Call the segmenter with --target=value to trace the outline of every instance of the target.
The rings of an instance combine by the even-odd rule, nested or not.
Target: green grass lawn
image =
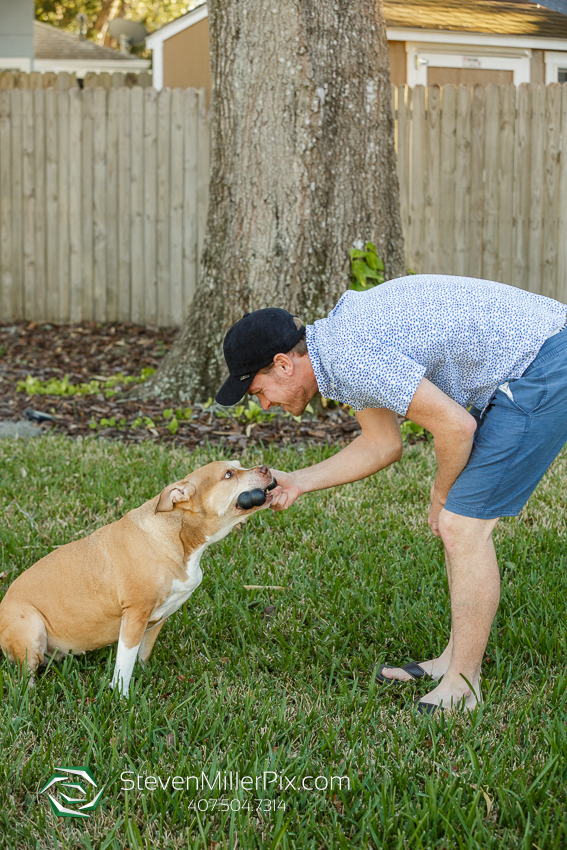
[[[432,448],[420,443],[407,449],[400,463],[366,481],[304,497],[287,513],[263,512],[204,554],[202,586],[163,629],[147,667],[136,666],[129,700],[120,700],[109,688],[116,647],[53,664],[30,691],[6,660],[0,660],[0,847],[5,848],[322,848],[541,848],[567,847],[567,764],[565,640],[567,453],[555,463],[519,520],[505,519],[495,532],[502,572],[502,601],[486,654],[485,705],[470,716],[422,717],[412,711],[412,698],[427,691],[427,685],[375,686],[371,675],[374,662],[420,660],[442,649],[450,625],[442,547],[426,526],[427,496],[434,468]],[[186,452],[153,444],[138,445],[47,437],[29,441],[0,440],[2,591],[25,568],[51,550],[123,515],[190,470],[222,455],[217,451]],[[89,766],[103,792],[101,806],[87,819],[55,817],[42,790],[57,766]],[[237,773],[255,778],[270,770],[267,790],[193,790],[172,790],[168,777],[207,776],[211,784]],[[307,448],[301,453],[283,450],[250,451],[240,458],[246,466],[262,461],[286,470],[325,458],[330,450]],[[125,790],[124,771],[137,782],[156,776],[157,789]],[[297,786],[281,790],[269,783],[275,773]],[[246,590],[243,585],[282,585],[284,591]],[[316,777],[321,790],[309,789]]]

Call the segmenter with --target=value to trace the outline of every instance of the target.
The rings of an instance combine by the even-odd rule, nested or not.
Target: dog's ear
[[[196,491],[195,485],[190,482],[185,482],[181,481],[168,485],[161,493],[154,513],[163,512],[171,512],[174,508],[176,504],[180,504],[184,509],[189,509],[192,498]]]

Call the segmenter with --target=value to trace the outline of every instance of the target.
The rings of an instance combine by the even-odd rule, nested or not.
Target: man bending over
[[[302,494],[362,479],[400,459],[403,450],[397,415],[401,414],[432,433],[438,466],[431,494],[429,521],[432,531],[443,539],[451,602],[452,627],[449,642],[439,657],[398,668],[379,667],[378,680],[428,678],[441,682],[417,705],[422,714],[453,707],[473,708],[482,698],[480,687],[481,663],[499,602],[500,580],[492,534],[500,516],[516,516],[567,439],[567,304],[499,283],[451,276],[417,275],[392,280],[365,292],[347,291],[328,316],[305,327],[285,309],[269,308],[244,315],[225,335],[224,350],[230,376],[215,398],[222,405],[236,404],[246,392],[256,395],[265,410],[277,405],[299,416],[319,389],[323,396],[353,406],[363,433],[332,457],[313,466],[288,473],[274,472],[283,492],[274,508],[286,509]]]

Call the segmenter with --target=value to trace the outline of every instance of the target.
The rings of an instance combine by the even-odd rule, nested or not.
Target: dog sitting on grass
[[[30,675],[53,656],[57,659],[69,653],[80,654],[118,642],[117,656],[111,685],[126,697],[136,658],[147,662],[157,637],[167,618],[182,606],[202,581],[201,557],[206,548],[229,534],[236,524],[245,521],[256,511],[267,507],[278,497],[280,490],[267,466],[245,469],[237,462],[219,462],[208,464],[165,488],[160,494],[116,521],[97,530],[88,536],[54,550],[22,573],[9,588],[0,605],[0,646],[7,657]]]

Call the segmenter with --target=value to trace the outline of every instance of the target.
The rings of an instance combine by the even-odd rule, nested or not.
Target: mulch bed
[[[298,423],[290,418],[279,416],[270,422],[251,423],[217,416],[215,410],[194,404],[191,418],[179,420],[177,433],[170,433],[162,411],[180,406],[185,410],[187,405],[174,399],[142,401],[125,399],[122,394],[106,399],[103,393],[87,396],[28,395],[16,389],[19,381],[24,381],[30,375],[42,381],[68,376],[71,384],[86,383],[94,379],[106,379],[119,373],[138,377],[144,367],[156,368],[176,337],[176,330],[147,328],[128,324],[101,325],[94,323],[66,326],[27,322],[0,322],[0,421],[38,420],[38,414],[47,414],[53,418],[40,424],[42,428],[71,436],[100,436],[130,442],[150,440],[192,447],[210,445],[241,451],[250,445],[269,444],[296,446],[306,443],[344,445],[360,433],[357,420],[344,409],[338,408]],[[102,419],[125,420],[125,425],[100,425]],[[130,427],[136,419],[144,419],[143,426]]]

